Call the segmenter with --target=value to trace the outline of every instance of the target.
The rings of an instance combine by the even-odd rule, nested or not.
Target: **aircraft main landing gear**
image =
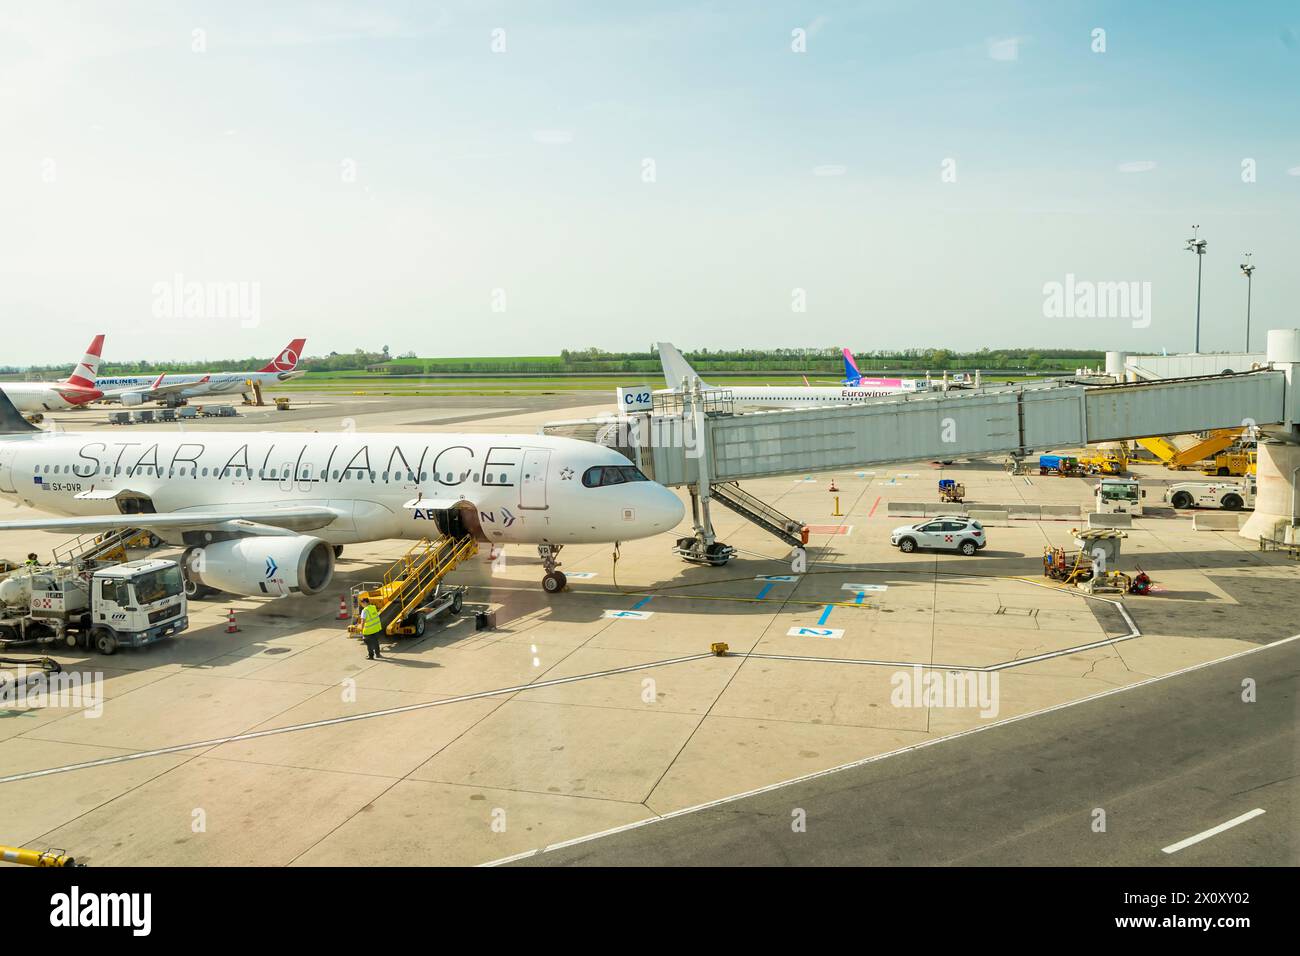
[[[548,593],[556,593],[563,590],[567,584],[567,579],[563,572],[556,570],[559,566],[557,558],[563,545],[538,545],[538,552],[543,564],[545,572],[542,583],[543,589]]]

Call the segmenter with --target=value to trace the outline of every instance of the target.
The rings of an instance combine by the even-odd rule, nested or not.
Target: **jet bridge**
[[[658,406],[655,413],[546,425],[544,432],[588,438],[619,449],[662,485],[689,487],[695,507],[697,537],[703,547],[715,544],[707,506],[713,489],[722,483],[908,461],[1013,454],[1149,436],[1257,426],[1274,442],[1261,444],[1261,463],[1269,444],[1297,442],[1295,423],[1300,420],[1300,380],[1292,381],[1300,359],[1300,329],[1269,332],[1269,368],[1246,372],[1110,385],[1043,382],[985,387],[979,390],[903,394],[856,404],[737,414],[691,385],[671,397],[674,404]],[[1295,509],[1285,512],[1275,509],[1295,526]]]

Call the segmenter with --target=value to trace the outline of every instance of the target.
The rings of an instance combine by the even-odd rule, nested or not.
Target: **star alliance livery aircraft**
[[[185,546],[186,591],[196,597],[215,590],[244,594],[318,593],[331,583],[336,556],[347,543],[471,534],[480,542],[537,545],[544,567],[543,589],[555,593],[566,585],[556,557],[564,544],[620,542],[668,532],[682,520],[685,509],[676,494],[651,481],[618,452],[581,440],[535,435],[131,431],[120,438],[100,432],[45,432],[24,421],[7,398],[0,394],[0,496],[56,517],[0,522],[0,531],[37,530],[97,533],[123,528],[147,529],[172,545]]]

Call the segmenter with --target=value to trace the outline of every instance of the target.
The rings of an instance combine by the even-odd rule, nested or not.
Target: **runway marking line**
[[[1209,829],[1163,848],[1162,852],[1166,854],[1173,854],[1185,848],[1196,844],[1265,813],[1265,809],[1257,808]]]
[[[702,811],[871,764],[896,756],[952,741],[999,727],[1066,709],[1146,686],[1300,640],[1297,634],[1270,644],[1257,646],[1218,659],[1197,664],[1121,687],[1112,688],[1097,694],[975,727],[950,735],[893,750],[729,796],[662,814],[655,814],[645,819],[479,864],[485,867],[501,865],[636,829],[662,821]]]

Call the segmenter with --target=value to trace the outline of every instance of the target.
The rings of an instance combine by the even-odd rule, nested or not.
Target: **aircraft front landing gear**
[[[559,565],[557,558],[562,546],[558,545],[538,545],[538,553],[541,558],[545,572],[542,584],[543,589],[548,593],[556,593],[563,590],[567,584],[567,579],[563,572],[556,570]]]

